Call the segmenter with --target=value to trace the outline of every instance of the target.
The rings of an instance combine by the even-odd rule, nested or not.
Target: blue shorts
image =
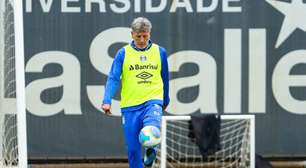
[[[125,138],[125,142],[128,148],[128,159],[130,168],[143,168],[142,155],[142,150],[141,145],[139,142],[138,137],[141,130],[144,126],[152,125],[158,127],[159,129],[161,124],[162,110],[162,106],[158,104],[151,104],[147,106],[138,110],[132,111],[126,111],[122,112],[123,117],[122,120],[124,131]]]

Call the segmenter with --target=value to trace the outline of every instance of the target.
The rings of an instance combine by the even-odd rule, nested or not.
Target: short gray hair
[[[139,18],[135,18],[132,23],[131,26],[132,32],[138,32],[136,33],[143,32],[151,32],[152,25],[151,23],[147,18],[143,17],[137,17]]]

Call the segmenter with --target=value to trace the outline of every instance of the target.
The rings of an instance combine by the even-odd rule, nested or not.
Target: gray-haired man
[[[141,145],[138,139],[139,134],[142,128],[146,126],[153,126],[160,128],[162,112],[167,106],[169,103],[169,87],[168,66],[166,50],[154,43],[150,39],[151,35],[150,35],[152,26],[150,21],[146,18],[142,17],[138,17],[131,23],[131,34],[133,41],[119,50],[116,55],[111,68],[106,85],[106,90],[101,108],[107,115],[111,115],[111,100],[115,94],[121,81],[122,88],[121,91],[121,100],[120,105],[123,118],[123,123],[125,139],[128,149],[128,157],[130,168],[143,168],[143,164],[146,166],[150,166],[156,158],[156,152],[154,148],[145,149],[145,155],[144,160],[142,163]]]

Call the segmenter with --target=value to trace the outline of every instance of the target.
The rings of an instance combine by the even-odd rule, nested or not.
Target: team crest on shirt
[[[140,61],[143,62],[144,62],[148,59],[147,58],[145,55],[141,55],[140,57]]]

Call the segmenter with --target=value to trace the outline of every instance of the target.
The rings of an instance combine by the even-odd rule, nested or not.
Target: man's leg
[[[157,152],[157,147],[152,148],[154,147],[150,148],[147,148],[145,149],[144,162],[143,162],[146,167],[148,167],[152,166],[152,165],[156,158]]]
[[[143,168],[142,158],[141,153],[141,145],[139,142],[138,137],[142,124],[140,119],[138,119],[139,115],[138,116],[138,112],[134,111],[129,111],[131,112],[124,112],[123,117],[124,117],[123,122],[124,131],[125,137],[125,141],[128,148],[128,157],[129,167],[132,168]]]
[[[161,105],[157,104],[152,104],[148,106],[147,106],[145,110],[145,113],[143,119],[143,126],[146,126],[151,125],[156,127],[160,129],[161,124],[162,112],[163,114]]]
[[[156,104],[152,104],[152,105],[147,106],[143,120],[143,125],[146,126],[151,125],[156,127],[160,129],[162,113],[162,108],[160,105]],[[156,159],[157,149],[159,145],[153,148],[146,148],[145,150],[144,165],[147,166],[151,166],[155,159]]]

